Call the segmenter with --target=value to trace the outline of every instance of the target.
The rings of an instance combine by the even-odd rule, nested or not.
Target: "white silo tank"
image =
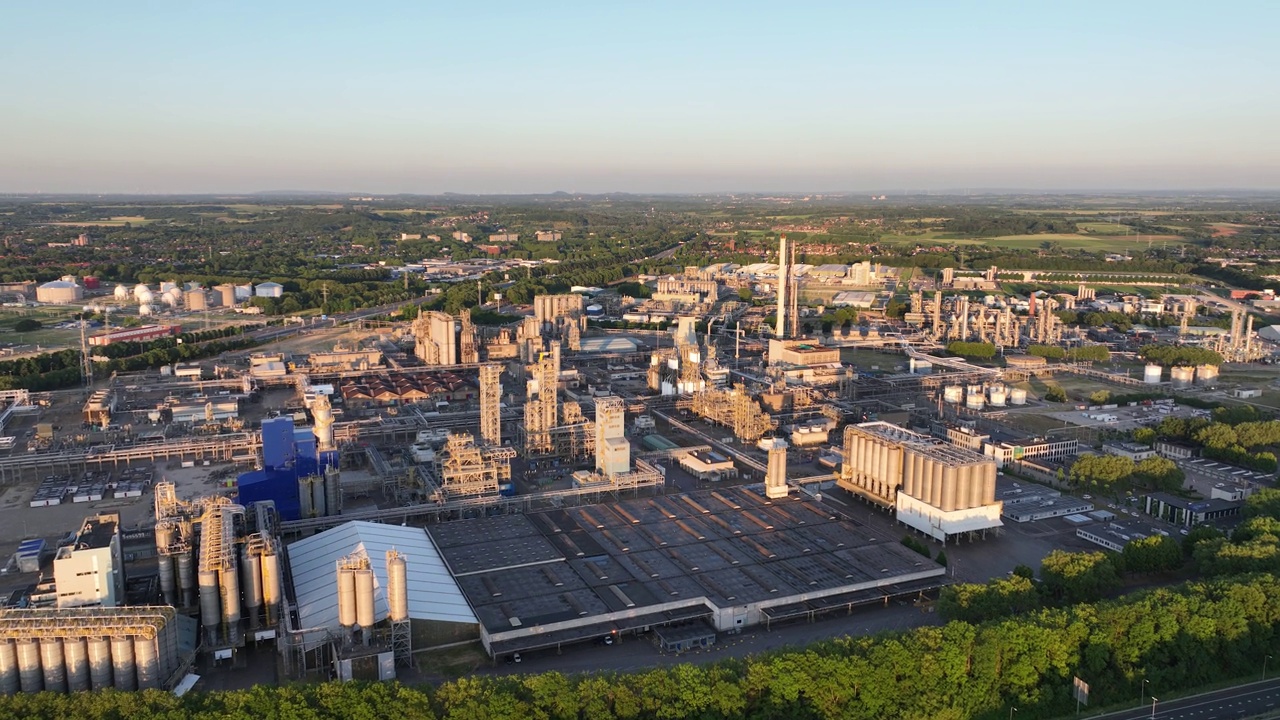
[[[126,285],[118,284],[115,288],[113,294],[114,298],[121,301],[129,299],[130,291]]]
[[[111,687],[113,683],[113,673],[110,646],[110,641],[104,637],[89,637],[87,645],[87,650],[91,688],[94,691],[100,691]]]
[[[8,696],[16,694],[20,689],[20,685],[17,661],[16,648],[12,640],[5,639],[0,641],[0,695]]]
[[[1192,385],[1194,378],[1194,368],[1190,367],[1173,367],[1170,372],[1173,386],[1177,388],[1184,388]]]
[[[134,654],[134,646],[133,639],[129,637],[116,637],[111,639],[111,655],[113,671],[114,689],[125,691],[132,691],[137,689],[137,678]]]
[[[68,690],[73,693],[90,690],[89,665],[84,638],[66,638],[64,642],[64,653],[66,668]]]
[[[405,558],[393,549],[387,552],[387,574],[388,580],[387,591],[389,618],[392,622],[401,622],[409,620],[407,590],[407,568]]]
[[[1011,388],[1009,395],[1009,401],[1011,405],[1025,405],[1027,400],[1027,390],[1020,388]]]
[[[963,401],[964,395],[964,388],[958,384],[944,387],[944,399],[946,403],[959,404]]]
[[[135,298],[140,298],[144,292],[150,292],[150,289],[144,284],[139,284],[133,287],[132,292]]]
[[[139,306],[139,316],[144,317],[151,316],[155,313],[153,307],[149,304],[143,304]]]
[[[976,393],[971,393],[966,396],[966,408],[973,410],[981,410],[984,406],[984,396],[981,391]]]
[[[41,665],[39,641],[32,639],[25,639],[16,642],[15,647],[16,651],[21,691],[25,693],[37,693],[43,689],[43,675]]]
[[[66,672],[62,639],[46,637],[40,640],[40,657],[43,674],[44,689],[48,691],[59,692],[66,692]]]
[[[351,629],[357,622],[355,577],[354,570],[347,568],[339,568],[337,577],[338,583],[338,608],[339,624],[346,629]]]
[[[181,291],[176,288],[174,288],[162,294],[161,300],[164,304],[172,308],[178,307],[181,303],[182,296]]]
[[[1144,367],[1144,384],[1159,384],[1161,381],[1163,369],[1159,364],[1149,363]]]
[[[989,398],[990,404],[994,407],[1002,407],[1006,405],[1008,393],[1005,387],[1000,385],[989,388]]]
[[[156,640],[147,638],[143,636],[137,636],[134,640],[134,648],[137,677],[137,685],[139,690],[154,689],[160,687],[160,664]]]
[[[1219,366],[1206,364],[1197,366],[1195,369],[1196,382],[1203,384],[1208,384],[1216,382],[1219,376]]]
[[[261,562],[262,570],[263,603],[265,607],[267,625],[273,625],[276,621],[276,609],[280,600],[279,557],[272,552],[262,556]]]
[[[365,568],[355,571],[357,624],[367,631],[375,625],[376,608],[375,603],[375,580],[372,570]]]

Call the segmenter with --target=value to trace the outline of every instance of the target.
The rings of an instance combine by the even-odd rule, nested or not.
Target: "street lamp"
[[[1159,699],[1152,695],[1152,711],[1150,717],[1154,720],[1156,716],[1156,705]]]
[[[1011,706],[1009,716],[1010,720],[1012,720],[1014,714],[1018,711],[1018,707]]]
[[[1270,658],[1271,660],[1273,656],[1269,654],[1264,657],[1263,669],[1262,672],[1262,680],[1265,680],[1266,676],[1267,668],[1267,664]]]
[[[1140,688],[1140,705],[1145,702],[1145,689],[1146,685],[1150,682],[1147,678],[1143,678]]]

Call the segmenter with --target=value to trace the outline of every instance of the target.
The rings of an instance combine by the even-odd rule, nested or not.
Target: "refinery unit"
[[[690,627],[700,643],[724,633],[935,592],[946,571],[822,502],[823,492],[885,510],[902,528],[948,546],[1001,533],[1003,503],[996,490],[997,469],[1027,459],[1060,460],[1078,452],[1078,441],[991,432],[1008,414],[1042,405],[1024,381],[1061,370],[1019,350],[1030,345],[1084,344],[1056,313],[1093,298],[1084,284],[1074,296],[1031,293],[1025,302],[975,300],[969,293],[1000,281],[1000,271],[944,278],[930,296],[913,289],[903,333],[872,326],[854,335],[804,333],[802,297],[823,268],[799,267],[784,237],[770,279],[731,277],[725,267],[662,277],[645,313],[671,320],[671,329],[604,334],[586,322],[602,308],[578,293],[538,296],[519,322],[480,327],[468,313],[426,311],[367,342],[301,357],[274,350],[170,369],[162,375],[123,375],[81,398],[79,438],[0,457],[0,481],[41,483],[31,503],[94,502],[152,492],[156,593],[146,604],[127,604],[120,518],[101,514],[82,524],[73,543],[54,552],[52,581],[40,579],[56,606],[0,610],[0,687],[5,691],[172,688],[194,656],[234,661],[245,648],[273,644],[292,678],[391,679],[423,650],[478,640],[492,657],[654,629],[663,648],[679,648]],[[161,467],[199,470],[209,465],[230,467],[214,490],[182,494]],[[997,363],[978,365],[939,352],[951,341],[993,342],[1005,353]],[[774,294],[777,320],[728,298],[735,282]],[[1169,367],[1167,383],[1179,389],[1216,383],[1217,366]],[[1219,344],[1235,358],[1252,355],[1251,320],[1240,319]],[[199,294],[170,287],[167,301],[142,287],[120,299],[172,307]],[[77,563],[91,563],[103,577],[95,597],[74,590]],[[13,395],[0,420],[40,413],[28,396]],[[868,350],[884,358],[885,368],[854,366],[845,352]],[[868,262],[851,282],[878,287],[888,274]],[[1129,384],[1164,385],[1166,369],[1150,364]],[[39,573],[43,549],[25,545],[18,562]],[[236,303],[236,287],[212,292]]]

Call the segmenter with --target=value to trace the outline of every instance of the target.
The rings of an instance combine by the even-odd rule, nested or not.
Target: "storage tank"
[[[326,510],[326,497],[325,478],[321,475],[317,475],[310,478],[310,487],[312,495],[312,504],[314,512],[317,517],[322,517],[329,514]]]
[[[88,639],[87,646],[87,655],[91,688],[94,691],[100,691],[111,687],[113,683],[113,673],[109,639],[101,637],[93,637]]]
[[[966,396],[966,408],[973,410],[981,410],[984,406],[984,395],[980,392],[976,393],[971,393]]]
[[[262,573],[260,557],[244,549],[241,560],[242,584],[244,591],[244,614],[248,617],[250,629],[255,629],[259,627],[260,612],[263,600],[263,588]]]
[[[265,607],[267,623],[272,626],[276,621],[276,609],[279,603],[280,593],[279,570],[279,562],[277,554],[271,553],[262,556],[261,561],[263,589],[263,602]]]
[[[1012,388],[1009,393],[1009,401],[1011,405],[1025,405],[1027,398],[1027,390],[1020,388]]]
[[[157,647],[157,640],[140,637],[134,638],[134,648],[138,689],[142,690],[158,688],[160,684],[160,668]]]
[[[389,613],[389,619],[393,622],[409,621],[408,611],[407,588],[407,569],[405,559],[396,550],[392,550],[387,553],[387,593]]]
[[[191,311],[202,311],[207,309],[208,305],[208,299],[203,289],[196,289],[185,294],[186,308]]]
[[[312,486],[313,476],[307,476],[298,478],[299,513],[301,518],[310,518],[316,516],[314,504],[314,494]]]
[[[122,284],[117,284],[112,295],[116,300],[123,301],[128,299],[130,294],[129,288]]]
[[[375,626],[375,585],[373,571],[367,568],[355,571],[356,603],[356,623],[362,628],[367,630]]]
[[[1219,369],[1217,365],[1198,365],[1195,369],[1196,382],[1203,384],[1211,384],[1217,382],[1219,375]]]
[[[201,622],[206,631],[206,637],[211,639],[217,637],[217,629],[221,622],[220,599],[220,592],[217,571],[206,571],[202,570],[199,574],[199,593],[200,615]]]
[[[330,468],[324,475],[325,507],[327,516],[333,516],[341,513],[341,496],[340,473],[336,468]]]
[[[239,636],[239,626],[241,618],[241,606],[240,587],[238,571],[238,563],[231,562],[230,567],[219,572],[222,609],[222,620],[225,624],[228,637],[234,642]]]
[[[16,641],[15,646],[21,691],[25,693],[37,693],[43,689],[43,678],[40,655],[40,644],[33,639],[29,640]]]
[[[194,558],[189,550],[176,556],[176,565],[179,587],[181,593],[182,607],[193,607],[197,602],[195,570]]]
[[[1148,363],[1144,369],[1144,384],[1159,384],[1161,381],[1163,369],[1159,364]]]
[[[43,672],[43,682],[45,691],[66,692],[66,673],[63,646],[61,639],[55,638],[42,638],[40,642],[40,660]]]
[[[180,287],[176,281],[162,281],[159,286],[160,293],[166,293],[171,290]]]
[[[1004,407],[1007,401],[1008,393],[1004,386],[1000,385],[991,387],[989,391],[989,396],[990,404],[994,407]]]
[[[135,299],[140,299],[143,293],[150,293],[150,289],[144,284],[138,284],[132,289],[132,293]]]
[[[356,603],[355,576],[353,569],[339,568],[338,573],[338,606],[339,622],[342,627],[349,629],[355,625],[357,620]]]
[[[133,639],[129,637],[116,637],[111,639],[111,654],[113,673],[113,683],[115,690],[130,691],[137,689],[137,680],[134,653],[134,646]]]
[[[164,292],[161,298],[161,302],[168,307],[175,308],[181,304],[182,295],[180,290],[174,288],[174,289]]]
[[[16,649],[14,643],[9,640],[0,641],[0,695],[15,695],[20,689],[20,685]]]
[[[1175,388],[1184,388],[1192,385],[1194,378],[1194,369],[1191,367],[1175,367],[1170,370],[1172,383]]]
[[[142,292],[138,293],[136,299],[142,305],[153,304],[156,300],[156,295],[149,290],[145,289]]]
[[[960,404],[963,400],[964,392],[964,388],[958,384],[944,387],[944,400],[949,403],[956,404]]]
[[[139,317],[145,317],[153,315],[154,313],[153,307],[149,304],[143,304],[139,306]]]
[[[90,690],[89,665],[87,655],[85,640],[81,638],[65,639],[63,645],[66,668],[68,691],[73,693]]]

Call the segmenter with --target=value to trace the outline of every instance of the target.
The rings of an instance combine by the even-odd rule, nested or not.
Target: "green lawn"
[[[1133,234],[1133,230],[1130,226],[1118,223],[1104,222],[1080,222],[1076,225],[1081,231],[1099,235],[1129,235]]]

